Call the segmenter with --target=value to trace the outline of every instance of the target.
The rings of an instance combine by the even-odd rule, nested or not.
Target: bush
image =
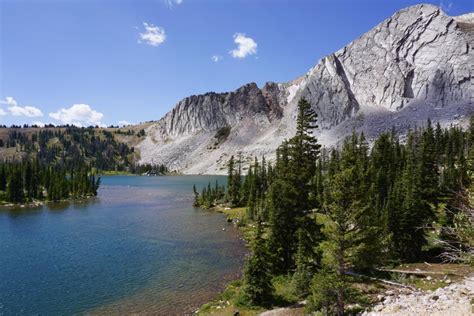
[[[227,127],[223,127],[218,130],[214,137],[218,140],[217,141],[219,144],[225,142],[230,134],[231,128],[230,126],[225,126]]]

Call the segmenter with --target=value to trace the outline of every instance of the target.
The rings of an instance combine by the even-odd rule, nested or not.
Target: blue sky
[[[285,82],[302,75],[322,57],[344,46],[402,8],[419,3],[415,1],[403,0],[346,0],[133,0],[0,0],[0,123],[9,125],[35,122],[70,123],[81,125],[96,123],[111,125],[123,121],[134,123],[159,119],[184,97],[209,91],[223,92],[233,90],[248,82],[255,82],[260,86],[268,81]],[[426,1],[441,6],[452,16],[474,11],[474,0],[443,1]]]

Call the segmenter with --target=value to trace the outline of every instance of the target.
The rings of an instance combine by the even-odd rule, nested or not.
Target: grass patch
[[[459,282],[467,275],[473,272],[474,268],[468,265],[451,263],[445,264],[433,263],[431,264],[422,262],[424,263],[417,263],[401,264],[395,267],[390,271],[385,272],[385,276],[386,278],[402,284],[409,285],[424,291],[433,291],[441,287],[447,286],[453,282]]]
[[[257,315],[263,311],[263,308],[257,308],[237,307],[236,304],[239,297],[242,284],[242,280],[237,280],[229,283],[224,291],[218,295],[216,299],[210,302],[203,305],[198,311],[197,315],[232,315],[238,311],[239,315],[246,316],[252,316]]]
[[[294,286],[291,275],[280,275],[282,276],[277,276],[273,278],[272,282],[275,289],[275,293],[276,301],[277,305],[289,305],[293,304],[298,303],[299,299],[295,294]]]
[[[236,219],[241,220],[245,219],[246,215],[246,208],[244,207],[239,207],[237,208],[229,208],[231,209],[222,208],[221,212],[227,215],[228,220],[232,220]]]

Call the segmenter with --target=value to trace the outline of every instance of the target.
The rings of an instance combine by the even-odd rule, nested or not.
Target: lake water
[[[49,205],[33,209],[0,210],[0,315],[23,314],[121,314],[138,313],[171,315],[188,312],[213,297],[229,280],[237,278],[242,268],[245,248],[236,229],[226,222],[224,215],[192,207],[192,184],[196,184],[199,189],[210,181],[218,180],[223,185],[226,177],[208,176],[139,177],[131,176],[102,177],[102,183],[97,199],[82,203]]]

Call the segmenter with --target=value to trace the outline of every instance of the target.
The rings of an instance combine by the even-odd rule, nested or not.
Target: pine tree
[[[400,249],[398,249],[398,257],[403,260],[412,261],[416,260],[420,257],[422,247],[426,244],[426,240],[424,226],[429,222],[432,217],[432,212],[431,207],[426,200],[422,200],[421,184],[422,178],[420,164],[417,155],[418,150],[415,141],[415,135],[412,133],[408,135],[406,147],[406,158],[405,167],[401,177],[401,187],[403,199],[400,217],[399,230],[401,234],[400,239]]]
[[[270,264],[268,256],[268,252],[265,241],[262,236],[263,234],[263,228],[259,220],[257,220],[257,227],[255,237],[252,246],[252,254],[247,261],[244,269],[242,297],[243,302],[250,305],[267,306],[271,301],[274,289],[271,281]]]
[[[227,200],[232,207],[238,206],[240,202],[240,196],[241,178],[241,174],[240,159],[239,162],[239,167],[236,171],[235,167],[235,163],[234,156],[231,157],[228,163],[227,189]]]
[[[318,128],[317,123],[317,113],[312,109],[310,104],[305,99],[301,99],[298,104],[298,112],[296,130],[295,136],[289,140],[289,169],[288,178],[291,183],[300,193],[299,205],[300,211],[306,210],[310,207],[308,202],[310,187],[310,180],[314,175],[316,167],[316,162],[319,156],[320,147],[315,136],[313,136],[313,130]]]
[[[299,297],[303,297],[308,294],[312,278],[312,275],[309,262],[308,261],[310,258],[306,252],[304,240],[304,231],[300,228],[298,232],[298,246],[295,259],[296,267],[292,280],[295,292]]]
[[[24,189],[23,176],[21,170],[19,166],[14,166],[12,171],[11,172],[8,180],[6,197],[8,201],[16,203],[20,203],[24,202]]]
[[[294,266],[294,255],[297,249],[297,239],[296,232],[304,218],[314,205],[310,205],[311,179],[313,178],[320,149],[317,139],[312,134],[317,127],[317,115],[305,99],[301,99],[298,104],[298,112],[296,133],[294,137],[280,146],[277,153],[276,170],[277,180],[273,180],[272,184],[269,188],[268,199],[267,203],[269,212],[271,230],[269,243],[271,252],[276,256],[275,270],[282,273]]]
[[[7,185],[7,174],[5,169],[5,165],[3,163],[0,168],[0,191],[6,191]]]
[[[338,285],[336,289],[337,315],[343,315],[345,308],[345,294],[347,286],[346,273],[349,269],[367,269],[376,263],[378,256],[376,251],[382,247],[377,243],[381,241],[380,223],[376,211],[371,208],[367,194],[366,158],[364,157],[366,150],[362,141],[354,135],[351,139],[345,142],[341,156],[341,169],[334,174],[328,181],[326,191],[326,199],[324,207],[324,213],[318,215],[319,222],[324,226],[322,231],[327,239],[320,244],[323,252],[323,266],[334,273]],[[367,253],[371,254],[371,258],[367,258]]]
[[[298,191],[285,181],[278,179],[270,186],[268,194],[268,205],[270,217],[269,222],[270,226],[269,241],[268,239],[269,248],[273,257],[273,267],[274,273],[284,273],[294,265],[293,255],[296,247],[294,236],[298,226],[295,218],[294,209],[297,207]]]
[[[428,120],[426,128],[422,131],[420,148],[419,149],[419,169],[420,198],[424,204],[424,212],[423,216],[429,219],[434,217],[433,209],[436,208],[438,202],[439,182],[439,171],[437,163],[435,138],[434,137],[434,132],[430,120]]]
[[[197,191],[195,184],[193,184],[193,193],[194,195],[193,206],[198,207],[200,205],[199,200],[199,193]]]
[[[341,280],[333,270],[323,268],[315,274],[312,280],[310,289],[311,295],[308,297],[306,309],[309,315],[315,312],[319,312],[325,315],[342,315],[338,313],[337,298],[339,291],[343,291],[344,296],[347,297],[348,293],[347,283]]]

